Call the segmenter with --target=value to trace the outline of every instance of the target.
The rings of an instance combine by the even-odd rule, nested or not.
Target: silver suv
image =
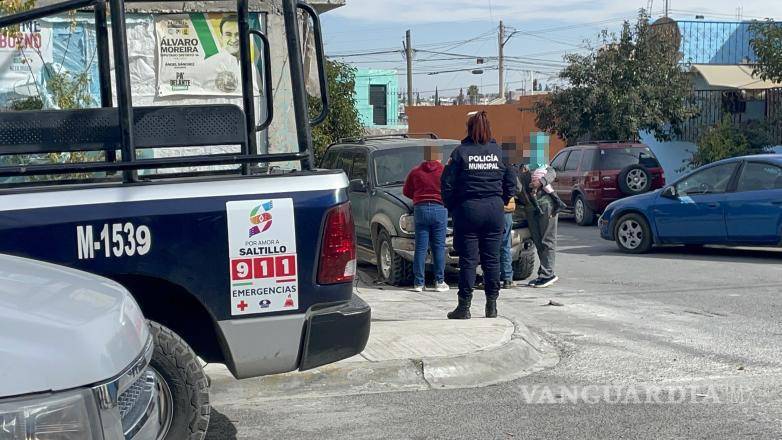
[[[163,430],[159,394],[158,376],[149,366],[153,353],[153,340],[147,324],[136,302],[124,288],[109,280],[74,270],[32,260],[0,255],[0,440],[46,438],[85,440],[156,439]]]

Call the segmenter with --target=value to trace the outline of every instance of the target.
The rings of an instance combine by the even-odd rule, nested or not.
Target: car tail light
[[[331,209],[327,212],[320,255],[318,275],[318,285],[352,282],[356,272],[356,249],[354,225],[350,203],[348,202]]]

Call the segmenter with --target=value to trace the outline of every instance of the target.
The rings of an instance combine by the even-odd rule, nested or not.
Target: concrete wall
[[[566,146],[564,142],[555,136],[550,136],[544,133],[536,126],[536,117],[532,107],[537,100],[543,99],[539,96],[526,96],[516,103],[503,105],[489,106],[437,106],[423,107],[413,106],[406,109],[409,120],[409,133],[416,133],[434,132],[439,138],[461,139],[466,136],[466,129],[467,113],[480,110],[486,110],[489,117],[496,140],[504,145],[512,146],[528,160],[532,158],[538,162],[548,162],[559,151]]]
[[[356,100],[357,108],[362,124],[367,128],[377,127],[373,121],[373,115],[374,107],[369,103],[370,85],[385,85],[387,88],[386,96],[387,104],[387,122],[382,126],[394,126],[398,125],[398,107],[399,103],[398,94],[398,79],[397,72],[393,70],[358,69],[356,73],[355,84]]]
[[[650,147],[660,163],[664,170],[666,178],[666,182],[672,182],[683,174],[687,172],[686,166],[691,155],[697,148],[696,143],[678,141],[668,142],[658,142],[650,132],[642,132],[640,136],[643,143]]]

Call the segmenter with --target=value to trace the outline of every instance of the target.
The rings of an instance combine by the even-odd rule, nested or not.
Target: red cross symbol
[[[242,300],[238,305],[237,303],[237,308],[239,308],[242,313],[249,305],[247,303]]]

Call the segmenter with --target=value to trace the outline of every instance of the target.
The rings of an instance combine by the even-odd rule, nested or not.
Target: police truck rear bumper
[[[366,346],[369,337],[371,322],[371,307],[358,296],[354,294],[348,303],[310,311],[306,321],[303,347],[299,369],[303,371],[351,357],[363,351]]]

